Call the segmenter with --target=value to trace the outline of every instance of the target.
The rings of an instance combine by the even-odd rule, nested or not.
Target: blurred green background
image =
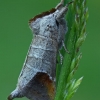
[[[48,10],[55,6],[60,0],[12,0],[0,0],[0,100],[7,100],[6,98],[15,87],[17,82],[18,77],[28,50],[30,44],[32,39],[32,33],[28,25],[28,20],[37,14],[42,12],[43,11]],[[77,92],[72,99],[73,100],[100,100],[100,0],[87,0],[87,5],[89,9],[89,17],[87,25],[87,32],[88,34],[86,40],[82,46],[81,49],[83,56],[80,62],[80,65],[75,77],[78,78],[82,76],[84,76],[83,82],[82,83]],[[17,99],[20,100],[28,100],[25,98],[21,99]]]

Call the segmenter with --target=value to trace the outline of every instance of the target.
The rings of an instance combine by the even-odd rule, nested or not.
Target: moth
[[[30,46],[29,49],[27,56],[24,63],[23,67],[19,76],[17,86],[15,90],[8,96],[8,100],[12,100],[15,98],[20,98],[25,96],[26,97],[31,100],[54,100],[55,95],[56,91],[55,85],[56,79],[55,80],[56,72],[56,60],[57,54],[62,46],[64,46],[65,50],[66,50],[64,43],[64,41],[65,33],[66,33],[68,29],[66,21],[64,17],[67,12],[68,8],[68,6],[71,2],[64,6],[64,0],[61,0],[61,1],[56,7],[51,9],[52,10],[47,11],[35,16],[35,17],[29,20],[29,25],[32,31],[33,31],[34,37]]]

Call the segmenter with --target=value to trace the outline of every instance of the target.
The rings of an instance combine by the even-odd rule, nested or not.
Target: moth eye
[[[46,26],[49,27],[49,25]]]
[[[47,25],[48,28],[51,28],[51,25]]]
[[[59,23],[56,19],[56,23],[57,27],[59,27]]]

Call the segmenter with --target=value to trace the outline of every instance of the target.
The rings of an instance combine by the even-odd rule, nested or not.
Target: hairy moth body
[[[12,92],[8,98],[8,100],[11,100],[15,98],[26,97],[30,99],[31,100],[54,100],[55,92],[56,91],[55,86],[56,67],[56,57],[59,50],[63,45],[64,38],[65,34],[67,31],[67,27],[66,22],[64,18],[64,16],[66,13],[68,9],[68,7],[67,5],[63,7],[63,0],[61,0],[61,2],[54,8],[49,11],[43,13],[36,16],[30,20],[29,19],[29,23],[30,27],[34,34],[34,37],[30,46],[26,59],[21,72],[19,76],[17,85],[16,89]]]

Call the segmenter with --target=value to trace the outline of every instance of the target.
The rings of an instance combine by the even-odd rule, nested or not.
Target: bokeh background
[[[48,10],[55,6],[60,0],[0,0],[0,100],[7,100],[7,97],[14,88],[15,88],[19,74],[25,59],[28,49],[32,39],[32,33],[28,25],[28,20],[37,14],[42,12],[43,11]],[[87,36],[86,40],[82,46],[81,49],[83,56],[80,62],[80,65],[75,77],[78,78],[82,76],[84,76],[82,83],[77,92],[72,99],[73,100],[100,100],[100,0],[87,0],[87,5],[89,9],[89,17],[87,25]],[[20,100],[28,100],[25,98],[21,98],[23,99],[17,99]]]

